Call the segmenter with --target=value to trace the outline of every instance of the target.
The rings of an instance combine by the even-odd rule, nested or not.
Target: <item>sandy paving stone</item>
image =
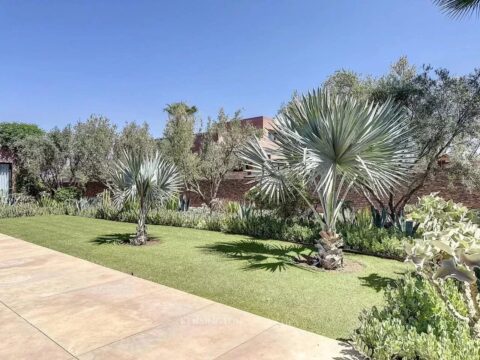
[[[358,359],[355,353],[349,345],[339,342],[305,331],[282,324],[278,324],[219,357],[218,360],[248,360],[252,359],[261,360],[291,359],[306,360],[327,360],[332,359],[331,355],[337,353],[343,355],[341,360]]]
[[[0,234],[0,300],[6,305],[0,304],[0,359],[69,359],[73,354],[83,360],[92,359],[216,359],[352,359],[347,346],[336,341],[189,294],[35,245]]]
[[[72,359],[71,355],[43,334],[2,304],[0,304],[0,359],[5,360],[20,360],[24,359],[47,360],[55,360]]]
[[[140,359],[213,359],[275,325],[274,321],[257,316],[223,305],[215,303],[203,309],[178,319],[167,326],[160,326],[132,337],[120,341],[79,357],[83,360],[96,359],[117,359],[121,360]]]

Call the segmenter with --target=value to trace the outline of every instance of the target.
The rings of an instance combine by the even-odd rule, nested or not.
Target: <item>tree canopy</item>
[[[45,132],[35,124],[31,124],[15,122],[2,122],[0,125],[0,147],[7,147],[13,150],[16,148],[15,143],[24,139],[30,136],[41,136]]]

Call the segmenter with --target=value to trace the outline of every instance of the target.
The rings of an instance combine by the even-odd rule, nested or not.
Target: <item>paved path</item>
[[[0,359],[49,359],[113,359],[117,360],[130,359],[354,359],[353,351],[345,344],[205,299],[113,270],[17,239],[0,234]]]

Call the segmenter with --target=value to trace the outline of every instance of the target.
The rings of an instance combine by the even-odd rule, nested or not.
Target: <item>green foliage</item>
[[[185,182],[193,177],[196,171],[197,164],[198,160],[192,150],[195,144],[195,125],[196,120],[195,115],[198,109],[194,106],[190,106],[182,102],[167,105],[165,110],[168,114],[168,118],[160,145],[161,150],[164,155],[177,166]]]
[[[339,230],[343,237],[345,248],[347,249],[399,259],[405,259],[406,255],[404,248],[404,243],[413,241],[407,238],[394,227],[387,228],[378,226],[375,220],[375,216],[382,215],[377,210],[374,214],[370,208],[365,208],[356,212],[353,222],[343,222],[339,224]]]
[[[223,212],[212,212],[206,209],[192,209],[187,212],[177,211],[178,207],[177,197],[171,197],[163,207],[154,206],[149,212],[145,221],[150,224],[193,228],[245,235],[260,238],[281,240],[306,244],[314,244],[318,238],[322,228],[321,224],[301,217],[291,217],[287,219],[280,217],[273,212],[265,210],[261,211],[252,207],[233,202],[226,203]],[[356,212],[354,223],[343,223],[339,225],[339,230],[343,235],[346,248],[369,254],[403,259],[405,255],[403,243],[406,239],[402,238],[401,234],[391,230],[375,228],[372,224],[370,210],[366,208]],[[59,213],[97,218],[101,219],[126,222],[138,222],[138,203],[134,204],[128,203],[122,208],[114,206],[109,191],[105,191],[93,200],[83,199],[61,203],[47,196],[41,198],[37,204],[27,211],[22,208],[18,211],[19,216],[28,216],[41,215],[50,213],[47,209],[52,208],[51,213],[55,215]],[[0,212],[0,217],[16,217],[15,205],[11,205],[8,211]],[[36,210],[39,206],[43,209]],[[172,206],[167,204],[171,202]]]
[[[353,337],[357,348],[373,360],[389,360],[393,359],[414,360],[452,360],[475,359],[480,358],[480,341],[473,339],[467,326],[451,315],[442,300],[430,284],[424,280],[411,276],[406,276],[393,288],[389,288],[385,294],[386,305],[381,309],[374,307],[368,311],[364,311],[360,317],[360,326],[356,329]],[[461,313],[465,314],[467,310],[456,287],[452,282],[448,282],[445,287],[445,294]]]
[[[389,229],[379,228],[373,226],[367,227],[352,226],[344,228],[340,225],[340,232],[342,233],[346,249],[347,249],[399,259],[405,259],[406,255],[404,248],[405,241],[412,241],[402,237],[402,235]]]
[[[220,108],[216,120],[209,118],[205,133],[202,134],[198,156],[198,163],[194,175],[188,182],[188,188],[199,196],[210,208],[217,199],[218,188],[226,175],[235,168],[239,168],[242,164],[237,154],[241,147],[258,132],[253,126],[241,122],[241,114],[238,110],[232,117],[227,114]]]
[[[44,131],[34,124],[30,124],[14,122],[0,122],[0,147],[4,147],[4,146],[13,150],[16,150],[16,143],[28,137],[33,136],[40,136],[44,134]]]
[[[85,121],[76,123],[73,127],[67,127],[65,131],[70,133],[71,138],[70,149],[69,167],[72,179],[80,184],[84,184],[89,181],[97,181],[104,182],[108,179],[109,171],[109,165],[117,135],[116,130],[116,126],[107,118],[103,116],[92,115]]]
[[[308,224],[299,223],[297,219],[284,219],[272,214],[259,214],[258,211],[253,212],[251,208],[244,207],[238,216],[226,216],[222,222],[222,231],[227,233],[249,235],[258,238],[283,240],[307,244],[313,244],[314,240],[318,238],[321,229],[320,225]]]
[[[164,205],[165,209],[170,210],[176,211],[179,210],[179,196],[178,194],[174,194],[164,202]]]
[[[21,140],[17,141],[16,145],[20,168],[21,179],[20,182],[20,187],[27,187],[26,181],[30,184],[29,192],[34,193],[44,189],[53,194],[61,183],[67,161],[69,149],[68,144],[68,140],[61,131],[55,128],[51,131],[42,135],[29,136]],[[38,188],[32,188],[36,184]]]
[[[407,206],[405,210],[409,217],[420,224],[419,227],[419,232],[422,233],[437,230],[442,230],[448,228],[452,223],[463,222],[476,222],[477,220],[476,214],[461,204],[454,203],[452,200],[447,201],[440,197],[435,193],[421,197],[414,206]]]
[[[241,205],[239,202],[233,201],[228,201],[225,206],[225,210],[226,214],[230,215],[234,215],[239,213],[241,210]]]
[[[281,236],[283,240],[305,244],[309,244],[314,243],[315,239],[319,236],[319,229],[317,229],[297,224],[293,224],[288,226],[282,230],[282,234]]]
[[[478,290],[476,285],[478,281],[475,270],[480,268],[480,227],[471,221],[475,218],[474,214],[460,204],[456,204],[451,201],[446,201],[432,194],[419,200],[418,204],[411,212],[412,217],[422,220],[420,227],[423,231],[423,238],[412,245],[406,245],[406,250],[410,261],[415,264],[417,271],[434,285],[437,290],[441,293],[445,279],[452,278],[457,280],[462,284],[461,288],[470,309],[467,317],[460,316],[452,308],[452,312],[459,320],[469,324],[473,333],[480,338],[480,304],[477,296]]]
[[[245,195],[245,200],[255,206],[255,208],[264,210],[270,210],[280,217],[285,219],[301,215],[308,209],[311,203],[314,203],[314,200],[301,183],[297,182],[295,186],[302,195],[296,196],[289,196],[279,203],[272,200],[262,189],[254,187],[249,190]]]
[[[380,77],[368,76],[362,77],[348,70],[339,70],[323,83],[333,92],[343,94],[350,94],[359,99],[367,99],[379,103],[392,100],[404,108],[409,115],[407,119],[408,126],[416,129],[410,136],[417,150],[415,166],[410,169],[408,183],[402,187],[396,186],[391,189],[391,201],[385,202],[386,197],[379,196],[368,190],[369,196],[382,207],[387,208],[393,219],[397,214],[431,176],[435,176],[440,165],[439,158],[448,153],[449,167],[448,165],[449,179],[462,181],[469,188],[478,188],[480,184],[480,172],[477,165],[480,156],[477,150],[477,140],[480,134],[480,70],[476,69],[467,75],[453,76],[448,70],[441,68],[435,69],[425,65],[420,72],[409,63],[406,57],[402,57],[391,66],[390,72]],[[471,2],[467,0],[439,0],[438,2],[452,3]]]
[[[81,193],[78,188],[72,187],[63,187],[56,191],[53,197],[53,199],[57,201],[58,202],[62,202],[76,200],[80,198],[81,194]]]
[[[134,122],[130,122],[125,124],[114,145],[114,154],[115,158],[121,157],[124,150],[128,152],[135,152],[144,155],[153,155],[158,149],[158,144],[150,132],[149,125],[145,122],[140,125]]]
[[[37,203],[18,203],[14,205],[7,205],[0,202],[0,218],[11,218],[29,216],[55,215],[59,215],[67,213],[65,208],[57,206],[41,206]]]

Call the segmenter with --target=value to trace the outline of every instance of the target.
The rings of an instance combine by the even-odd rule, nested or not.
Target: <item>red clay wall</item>
[[[86,184],[85,191],[85,196],[88,197],[94,197],[98,194],[102,192],[106,189],[106,186],[104,184],[97,182],[90,182]]]
[[[448,200],[462,203],[471,208],[480,209],[480,192],[470,192],[464,185],[459,182],[451,183],[445,174],[440,174],[434,179],[427,182],[426,186],[415,194],[410,201],[410,203],[415,203],[418,197],[429,194],[433,192],[438,192],[440,196]],[[251,180],[239,179],[224,180],[220,187],[218,197],[222,199],[240,201],[244,200],[244,195],[250,188],[253,185],[248,183]],[[352,190],[346,200],[353,201],[354,207],[358,209],[369,205],[363,195],[353,190]],[[198,196],[192,195],[191,206],[198,206],[202,204]]]
[[[462,203],[471,208],[480,209],[480,192],[470,192],[459,182],[451,184],[445,174],[440,174],[435,179],[428,182],[425,187],[416,193],[412,198],[410,203],[415,203],[420,196],[434,192],[438,192],[440,196],[448,200],[452,199],[453,201]],[[243,201],[244,195],[251,187],[250,179],[227,179],[222,182],[219,191],[218,198],[228,200]],[[352,190],[346,200],[353,201],[354,206],[358,209],[369,205],[362,195]],[[86,197],[93,197],[104,190],[105,186],[99,183],[88,183],[86,187]],[[198,196],[191,194],[191,206],[200,206],[202,203]]]

